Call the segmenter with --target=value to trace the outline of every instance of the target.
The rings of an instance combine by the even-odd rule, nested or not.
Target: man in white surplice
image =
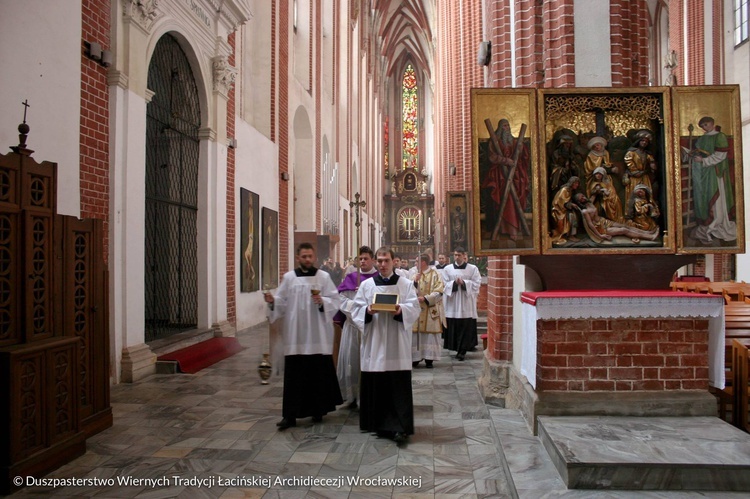
[[[393,261],[394,253],[388,248],[381,248],[375,253],[379,274],[361,284],[354,301],[351,316],[355,325],[362,331],[360,403],[360,430],[375,432],[400,444],[414,432],[413,401],[411,382],[411,354],[412,328],[420,313],[420,307],[413,282],[394,273]],[[398,294],[399,299],[394,312],[378,311],[371,309],[375,293],[387,293]]]
[[[454,251],[454,263],[446,266],[442,272],[445,285],[444,293],[445,299],[445,312],[447,325],[444,337],[444,348],[457,351],[456,359],[460,361],[464,360],[466,352],[473,349],[478,345],[477,334],[477,300],[481,284],[481,276],[477,266],[467,263],[467,252],[461,247],[457,247]]]
[[[285,274],[279,287],[274,294],[266,293],[265,300],[269,306],[267,313],[270,323],[283,318],[281,330],[283,339],[285,360],[282,411],[282,420],[276,425],[282,430],[296,425],[296,418],[312,417],[313,422],[320,422],[323,415],[336,410],[336,405],[342,404],[342,400],[332,356],[334,331],[332,319],[340,305],[339,294],[329,274],[314,267],[315,253],[311,243],[301,243],[297,250],[298,268]]]

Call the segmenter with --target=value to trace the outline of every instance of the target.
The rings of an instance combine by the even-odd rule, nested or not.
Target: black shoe
[[[415,361],[417,362],[412,362],[412,364],[413,368],[419,367],[417,366],[419,365],[421,361]]]
[[[357,409],[358,405],[357,400],[355,400],[348,404],[347,408],[351,410]]]
[[[426,368],[433,368],[433,361],[431,360],[426,360]]]
[[[288,428],[296,426],[296,419],[294,418],[283,418],[281,421],[276,424],[279,430],[280,431],[284,430]]]
[[[460,353],[456,355],[456,359],[460,361],[464,361],[465,357],[465,354]]]
[[[406,442],[407,438],[406,434],[399,432],[397,432],[393,434],[392,440],[399,445]]]
[[[315,423],[319,423],[322,422],[322,416],[318,415],[312,417],[312,421]]]

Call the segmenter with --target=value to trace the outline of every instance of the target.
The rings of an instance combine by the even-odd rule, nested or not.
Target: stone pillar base
[[[501,407],[506,407],[506,395],[508,388],[508,375],[510,364],[505,361],[498,361],[491,359],[488,355],[488,351],[484,349],[483,371],[478,381],[480,392],[487,404],[493,405]]]
[[[236,327],[231,323],[227,321],[222,321],[211,326],[214,331],[214,337],[232,337],[236,336]]]
[[[129,347],[123,348],[123,352],[121,364],[122,369],[121,374],[121,381],[127,383],[131,383],[144,378],[149,375],[154,374],[156,370],[156,356],[146,344],[140,344]]]

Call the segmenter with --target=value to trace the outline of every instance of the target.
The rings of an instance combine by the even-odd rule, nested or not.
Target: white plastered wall
[[[734,47],[734,39],[733,22],[734,18],[733,7],[734,2],[724,2],[724,18],[726,27],[724,53],[725,53],[726,83],[731,84],[738,84],[740,88],[741,112],[742,146],[744,179],[745,219],[745,239],[746,253],[736,255],[736,280],[750,282],[750,256],[747,251],[750,247],[748,243],[748,194],[750,190],[750,168],[749,164],[750,156],[750,43],[746,42],[738,47]]]
[[[3,69],[0,75],[0,109],[4,110],[0,117],[0,150],[4,154],[19,143],[17,126],[23,121],[24,109],[22,102],[28,101],[27,125],[31,126],[26,147],[35,151],[32,156],[37,161],[49,161],[58,163],[58,214],[80,216],[79,168],[80,158],[81,37],[81,0],[50,1],[46,0],[2,1],[2,20],[0,24],[0,65]]]

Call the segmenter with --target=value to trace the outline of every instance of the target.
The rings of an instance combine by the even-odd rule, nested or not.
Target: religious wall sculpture
[[[708,87],[655,87],[632,89],[477,89],[472,92],[472,117],[474,164],[474,245],[476,254],[651,254],[744,252],[744,227],[738,86],[712,86]]]

